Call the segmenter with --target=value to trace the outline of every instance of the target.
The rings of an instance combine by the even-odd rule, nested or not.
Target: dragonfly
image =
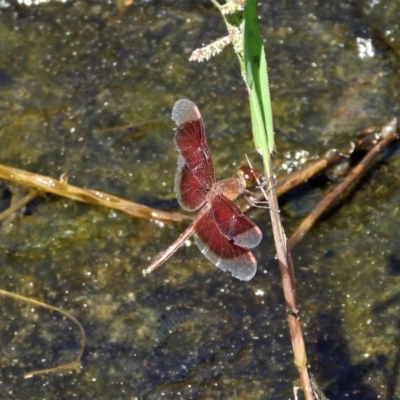
[[[247,281],[253,278],[257,269],[257,261],[250,249],[255,247],[262,241],[262,233],[259,227],[238,208],[233,202],[249,185],[253,184],[256,178],[255,172],[249,167],[241,167],[238,178],[228,178],[220,181],[216,181],[214,168],[209,147],[207,143],[204,124],[199,109],[191,100],[181,99],[176,102],[172,111],[172,120],[176,123],[175,134],[175,143],[179,153],[177,170],[175,177],[175,191],[179,202],[182,208],[187,211],[200,210],[193,221],[174,243],[156,257],[150,266],[143,271],[144,276],[155,270],[167,260],[193,235],[196,243],[203,255],[212,263],[223,271],[228,272],[234,277],[240,280]]]

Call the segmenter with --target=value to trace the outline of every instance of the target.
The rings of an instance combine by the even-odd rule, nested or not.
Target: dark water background
[[[0,399],[290,399],[298,378],[293,362],[279,278],[272,245],[268,215],[257,209],[250,214],[265,233],[263,242],[254,252],[259,261],[258,273],[251,282],[240,282],[214,268],[193,245],[180,250],[167,264],[144,279],[140,271],[181,233],[185,227],[130,218],[123,214],[49,195],[0,227],[0,287],[68,310],[84,325],[88,338],[81,373],[21,379],[24,372],[65,363],[76,355],[79,337],[76,327],[56,314],[2,297],[0,331]],[[177,156],[173,141],[172,105],[179,98],[190,98],[201,108],[218,177],[233,176],[248,154],[253,158],[247,95],[231,48],[204,64],[188,63],[192,50],[226,34],[220,15],[208,1],[139,1],[122,14],[112,1],[53,1],[31,7],[0,0],[0,163],[55,177],[67,171],[70,184],[94,188],[148,205],[168,208],[174,202],[173,183]],[[399,187],[400,159],[396,144],[365,176],[351,196],[317,225],[294,251],[301,316],[312,371],[330,399],[399,399],[400,320]],[[277,146],[276,169],[281,174],[351,140],[359,129],[398,117],[400,36],[399,29],[400,5],[395,1],[265,1],[260,7],[261,23],[269,66]],[[3,209],[21,190],[1,181]],[[283,220],[289,235],[302,215],[283,211]],[[292,196],[293,210],[307,200]],[[323,195],[318,188],[309,188],[311,194]]]

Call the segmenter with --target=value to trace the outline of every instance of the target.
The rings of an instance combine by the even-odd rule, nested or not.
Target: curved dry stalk
[[[386,133],[381,141],[374,146],[365,156],[350,172],[343,181],[330,192],[314,209],[302,222],[300,225],[292,235],[288,241],[288,247],[290,251],[309,231],[318,219],[333,203],[337,199],[357,180],[379,153],[386,148],[390,143],[398,138],[397,133]]]
[[[60,196],[87,203],[94,204],[104,207],[120,211],[132,216],[145,219],[153,219],[163,221],[168,221],[181,222],[191,220],[190,216],[175,212],[172,213],[159,210],[127,200],[96,190],[90,189],[86,189],[71,185],[63,181],[11,167],[0,164],[0,178],[9,181],[25,186],[32,187],[38,191],[51,193]]]
[[[67,312],[61,309],[54,306],[49,305],[43,302],[20,295],[0,289],[0,295],[3,295],[41,307],[54,311],[58,312],[62,314],[66,317],[74,322],[78,327],[81,334],[80,347],[78,354],[75,360],[69,363],[65,364],[59,366],[46,369],[32,371],[24,374],[24,379],[32,378],[33,376],[51,373],[57,373],[66,371],[70,370],[74,370],[79,373],[81,364],[80,361],[82,357],[86,342],[86,335],[83,327],[80,323],[74,316]]]

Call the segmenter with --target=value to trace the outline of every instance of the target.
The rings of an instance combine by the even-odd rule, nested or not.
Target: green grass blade
[[[263,154],[265,166],[268,170],[268,158],[274,148],[274,137],[271,104],[267,71],[267,65],[263,43],[259,27],[258,20],[257,8],[255,0],[247,0],[244,13],[244,58],[245,74],[249,92],[251,116],[254,140],[256,149]]]

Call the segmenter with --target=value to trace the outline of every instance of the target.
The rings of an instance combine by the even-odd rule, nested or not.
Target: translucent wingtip
[[[187,122],[193,121],[201,119],[201,115],[197,106],[191,101],[187,99],[179,99],[174,105],[171,118],[178,126]]]

